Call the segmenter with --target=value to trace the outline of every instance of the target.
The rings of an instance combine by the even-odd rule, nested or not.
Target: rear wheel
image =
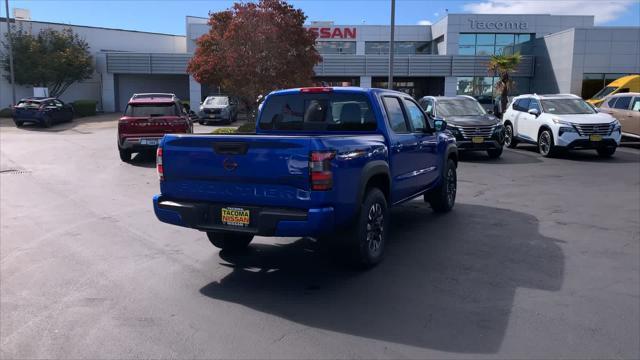
[[[489,158],[494,159],[496,159],[500,157],[503,151],[503,147],[501,147],[497,149],[488,149],[487,151]]]
[[[515,148],[517,145],[517,140],[514,138],[513,127],[511,124],[506,124],[505,127],[505,145],[509,148]]]
[[[382,260],[388,235],[389,223],[388,205],[384,194],[377,188],[370,188],[365,195],[364,200],[354,222],[347,227],[337,238],[333,240],[333,250],[339,258],[346,261],[348,265],[360,268],[368,268],[377,264]]]
[[[616,150],[616,147],[602,147],[604,148],[599,148],[598,147],[597,152],[600,157],[612,157]]]
[[[540,154],[545,157],[552,157],[557,153],[557,149],[554,143],[553,136],[550,130],[546,129],[539,134],[538,141],[538,149]]]
[[[207,236],[209,240],[214,246],[223,250],[232,251],[237,251],[241,250],[246,249],[252,240],[254,236],[249,234],[236,234],[232,233],[212,232],[207,232]]]
[[[44,116],[43,121],[42,123],[43,127],[48,128],[52,126],[52,120],[50,116]]]
[[[198,120],[198,123],[201,125],[205,125],[205,121],[202,120]]]
[[[14,122],[16,126],[17,128],[18,126],[18,128],[23,126],[24,123],[21,121],[14,120]]]
[[[130,162],[131,160],[131,156],[132,154],[130,150],[123,149],[119,149],[119,154],[121,161],[126,162]]]
[[[446,167],[443,172],[443,178],[439,186],[433,189],[424,195],[424,200],[429,203],[434,211],[438,213],[443,213],[448,212],[454,207],[457,190],[457,180],[456,163],[451,159],[447,159]]]

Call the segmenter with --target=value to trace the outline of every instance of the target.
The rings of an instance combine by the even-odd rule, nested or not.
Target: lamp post
[[[15,82],[13,56],[12,40],[10,24],[9,7],[9,1],[5,0],[6,18],[7,29],[7,33],[9,48],[10,77],[12,93],[12,105],[16,104]]]
[[[388,89],[393,89],[393,76],[394,54],[394,41],[395,19],[395,0],[391,0],[391,27],[390,31],[389,52],[389,64],[388,85]]]

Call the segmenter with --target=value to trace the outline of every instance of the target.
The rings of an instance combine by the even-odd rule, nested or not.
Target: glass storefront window
[[[318,41],[316,44],[316,50],[321,54],[343,54],[356,55],[356,42],[352,41]]]
[[[495,34],[489,34],[479,33],[478,35],[477,33],[477,38],[476,45],[492,45],[492,47],[495,43]]]
[[[467,34],[463,33],[459,35],[459,44],[460,46],[464,45],[468,45],[475,46],[476,42],[476,34]]]
[[[525,55],[531,54],[532,50],[532,46],[520,46],[523,42],[527,42],[533,38],[532,34],[496,33],[461,33],[459,36],[459,55],[492,55],[501,54],[508,55],[519,52]]]
[[[490,104],[495,96],[495,86],[499,79],[498,77],[457,77],[457,95],[469,95],[474,97],[479,100],[482,104]],[[529,93],[530,91],[530,79],[523,77],[517,77],[512,79],[514,83],[514,87],[508,96],[514,96]]]
[[[457,80],[457,95],[468,95],[473,96],[473,77],[458,77]]]

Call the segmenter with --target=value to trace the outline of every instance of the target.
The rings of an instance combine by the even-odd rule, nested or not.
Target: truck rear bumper
[[[249,226],[243,227],[224,225],[212,218],[218,215],[221,204],[203,202],[177,201],[165,198],[161,195],[155,195],[153,201],[155,214],[160,221],[179,226],[188,227],[203,231],[246,233],[263,236],[317,236],[332,232],[334,225],[334,212],[332,207],[305,209],[289,209],[258,207],[247,207],[251,212],[251,222]],[[236,205],[228,204],[230,206],[237,207]]]

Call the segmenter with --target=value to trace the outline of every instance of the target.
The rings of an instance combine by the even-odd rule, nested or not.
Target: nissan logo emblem
[[[225,170],[230,171],[231,171],[235,170],[238,166],[238,165],[234,160],[230,158],[226,158],[223,162],[223,166]]]

